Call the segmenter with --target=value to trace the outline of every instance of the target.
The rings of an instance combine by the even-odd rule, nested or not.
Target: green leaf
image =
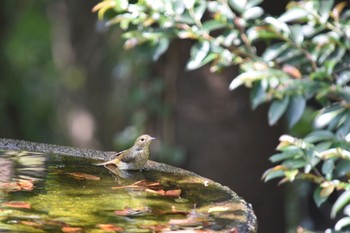
[[[289,96],[285,96],[282,100],[273,100],[269,108],[268,115],[268,117],[269,125],[273,125],[280,119],[287,109],[289,102]]]
[[[286,151],[282,153],[279,153],[275,154],[268,159],[273,163],[274,163],[284,160],[294,158],[301,155],[299,154],[301,153],[297,153],[297,151]]]
[[[286,119],[288,123],[288,127],[291,128],[299,121],[303,114],[306,106],[306,100],[304,96],[300,95],[296,95],[291,97],[289,105],[287,111],[286,115]]]
[[[333,171],[335,166],[334,164],[334,160],[330,159],[328,160],[327,160],[323,163],[322,168],[322,173],[328,177],[329,176],[330,176]]]
[[[224,23],[220,21],[216,20],[208,20],[204,22],[202,26],[205,31],[209,32],[220,29],[225,28],[227,25]]]
[[[267,101],[268,99],[267,94],[266,92],[268,83],[264,80],[259,80],[261,81],[254,82],[253,85],[252,89],[250,93],[250,99],[252,106],[253,109],[256,109],[258,105],[259,105]]]
[[[169,39],[164,37],[162,38],[158,41],[156,48],[155,46],[155,49],[153,55],[153,59],[154,61],[158,60],[160,56],[166,52],[169,46]]]
[[[260,17],[264,14],[264,10],[260,7],[252,7],[254,8],[250,8],[243,13],[242,17],[246,20],[251,20],[256,19]]]
[[[291,9],[282,14],[278,19],[279,20],[283,22],[299,21],[303,22],[307,21],[307,18],[309,14],[306,10],[300,7],[295,7]]]
[[[306,163],[305,159],[289,159],[291,160],[286,160],[281,164],[284,166],[288,168],[289,169],[296,169],[301,168],[307,165],[307,161]]]
[[[202,66],[203,65],[202,62],[203,60],[207,55],[210,49],[210,42],[206,41],[201,41],[192,46],[191,51],[190,59],[187,64],[186,68],[188,69],[186,70],[193,70],[198,68]]]
[[[243,84],[244,84],[249,87],[251,87],[255,81],[256,81],[267,78],[269,75],[269,73],[264,71],[248,71],[241,74],[234,79],[233,80],[230,84],[229,88],[230,90],[234,90],[235,89]]]
[[[315,202],[318,207],[320,207],[328,198],[328,196],[321,196],[320,194],[323,188],[322,187],[318,187],[314,192],[313,197]]]
[[[350,112],[348,111],[345,115],[346,117],[344,122],[340,128],[338,129],[336,133],[339,137],[344,138],[349,134],[350,130]]]
[[[290,30],[288,26],[282,21],[277,20],[276,18],[270,17],[266,17],[265,20],[265,22],[273,26],[273,29],[276,30],[284,35],[284,36],[288,36],[290,34]]]
[[[350,217],[344,217],[342,218],[338,221],[337,222],[334,227],[334,228],[337,232],[338,231],[344,230],[342,229],[350,225]]]
[[[239,13],[243,13],[244,10],[246,6],[247,2],[247,0],[228,0],[229,5],[236,11]]]
[[[280,54],[290,47],[291,46],[287,43],[282,42],[280,43],[275,43],[267,48],[262,55],[264,61],[268,62],[273,60],[277,58]]]
[[[334,4],[334,0],[329,0],[325,1],[320,1],[320,7],[319,12],[321,17],[320,20],[322,24],[326,23],[326,22],[328,19],[330,15],[330,12]]]
[[[263,0],[248,0],[247,3],[246,8],[248,9],[257,5],[263,2]]]
[[[345,205],[349,204],[350,200],[350,190],[346,190],[348,191],[344,191],[338,198],[334,204],[331,211],[331,218],[335,218],[337,214]]]
[[[336,164],[335,171],[336,176],[342,177],[343,176],[347,175],[350,171],[350,161],[348,160],[342,160]]]
[[[253,42],[259,39],[267,40],[270,39],[280,39],[281,37],[281,35],[274,30],[273,29],[270,25],[268,25],[264,26],[250,27],[247,31],[247,36],[250,42]]]
[[[264,175],[263,176],[264,182],[267,182],[273,179],[277,178],[284,177],[284,171],[282,170],[271,170],[273,169],[266,171]]]
[[[304,136],[304,141],[308,143],[314,143],[322,141],[331,140],[332,140],[336,137],[335,136],[331,131],[325,130],[317,130],[312,132],[305,137]]]
[[[207,2],[205,1],[198,1],[199,5],[194,8],[194,12],[195,18],[197,21],[200,21],[203,16],[203,15],[205,12],[207,6]],[[186,2],[188,0],[184,1]]]

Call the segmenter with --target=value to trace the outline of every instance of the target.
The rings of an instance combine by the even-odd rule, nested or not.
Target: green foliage
[[[280,183],[291,182],[297,179],[303,179],[316,184],[314,199],[318,206],[325,202],[332,193],[345,191],[334,204],[331,215],[332,219],[346,206],[350,205],[348,176],[350,172],[350,89],[348,85],[350,80],[350,12],[345,1],[335,4],[333,0],[325,1],[306,0],[289,3],[285,12],[277,17],[267,15],[259,5],[263,0],[236,0],[220,1],[198,0],[152,1],[148,0],[140,1],[105,0],[94,7],[101,19],[106,16],[108,25],[118,24],[124,30],[125,48],[132,48],[145,42],[156,46],[154,58],[158,58],[166,51],[170,40],[177,38],[193,40],[193,44],[187,66],[187,70],[193,70],[208,64],[211,71],[215,72],[232,65],[238,65],[242,71],[231,83],[229,88],[233,90],[243,85],[251,89],[251,101],[253,109],[266,102],[271,102],[268,114],[269,125],[273,125],[284,116],[290,129],[302,118],[308,102],[316,106],[316,116],[313,121],[313,130],[305,138],[297,138],[287,135],[281,136],[277,154],[271,156],[270,160],[278,165],[266,171],[262,178],[266,181],[276,178],[281,178]],[[335,230],[343,230],[350,226],[350,217],[343,217],[335,226]],[[257,49],[257,44],[264,45],[263,50]]]

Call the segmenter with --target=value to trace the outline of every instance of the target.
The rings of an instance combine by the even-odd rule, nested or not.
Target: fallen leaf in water
[[[181,203],[185,203],[189,201],[188,199],[179,197],[180,198],[176,198],[175,201],[176,202]]]
[[[171,219],[169,222],[170,225],[174,225],[184,227],[203,226],[208,226],[211,221],[208,214],[204,214],[197,212],[194,208],[186,217],[185,219]]]
[[[182,191],[180,190],[182,189],[178,189],[174,190],[168,190],[165,192],[165,196],[174,196],[179,197],[180,196]]]
[[[22,190],[30,191],[33,190],[34,186],[33,182],[32,180],[28,180],[20,179],[17,183]]]
[[[19,179],[16,181],[10,182],[0,183],[0,189],[1,189],[5,192],[14,192],[23,190],[28,191],[29,191],[33,190],[34,186],[33,181],[29,180]]]
[[[141,209],[134,209],[126,207],[125,209],[121,210],[116,210],[114,213],[119,216],[136,216],[143,215],[147,213],[151,213],[151,209],[149,207],[145,207]]]
[[[149,189],[145,189],[145,191],[151,193],[160,195],[164,196],[166,192],[163,190],[162,189],[158,190]]]
[[[162,189],[158,190],[150,189],[145,189],[146,192],[157,194],[164,196],[172,196],[179,197],[181,193],[181,189],[173,190],[168,190],[166,191]]]
[[[75,227],[65,226],[61,228],[62,232],[69,233],[77,233],[82,232],[82,228],[78,227]]]
[[[78,172],[68,172],[70,173],[65,173],[68,175],[78,180],[96,180],[96,181],[100,180],[100,177],[89,174]]]
[[[97,227],[99,227],[101,230],[109,232],[123,231],[124,229],[121,227],[117,226],[113,224],[98,224]]]
[[[20,221],[21,224],[29,226],[38,227],[42,226],[43,225],[37,222],[29,221]]]
[[[20,208],[29,209],[31,208],[31,204],[26,202],[14,201],[12,202],[5,202],[1,204],[4,206],[14,208]]]
[[[150,225],[152,226],[147,225],[143,225],[139,227],[143,229],[148,229],[152,231],[153,232],[161,232],[167,228],[169,228],[169,226],[167,225]]]

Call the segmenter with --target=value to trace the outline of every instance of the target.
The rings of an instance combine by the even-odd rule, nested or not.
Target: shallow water
[[[223,189],[218,188],[213,182],[201,178],[177,174],[154,171],[138,171],[118,173],[114,170],[96,166],[90,160],[62,156],[38,154],[36,153],[2,151],[0,155],[0,186],[0,232],[147,232],[167,232],[179,230],[189,230],[193,231],[203,229],[218,231],[226,229],[241,221],[243,216],[240,203],[237,199],[237,208],[232,208],[236,203],[232,199],[232,194]],[[231,203],[229,209],[221,204],[228,201]],[[227,212],[220,217],[217,213],[222,213]],[[227,214],[230,218],[221,217]]]

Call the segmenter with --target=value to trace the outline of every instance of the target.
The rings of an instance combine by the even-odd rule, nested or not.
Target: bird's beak
[[[155,137],[151,137],[150,140],[155,140],[156,138]]]

